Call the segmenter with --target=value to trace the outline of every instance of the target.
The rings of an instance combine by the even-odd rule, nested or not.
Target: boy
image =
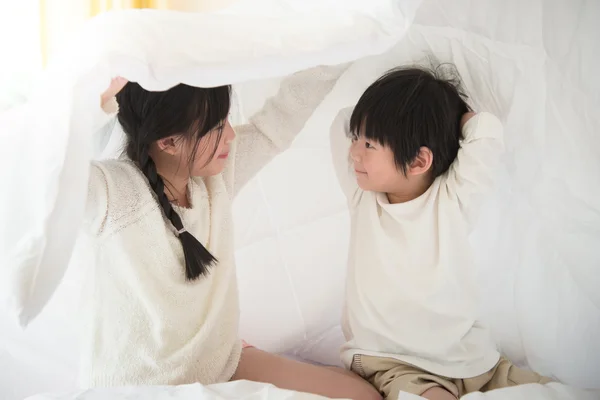
[[[473,114],[465,101],[456,81],[439,78],[437,73],[418,68],[393,70],[379,79],[366,90],[353,110],[342,110],[332,125],[332,152],[340,185],[347,197],[351,215],[351,240],[343,327],[347,342],[341,351],[345,365],[369,381],[387,398],[396,399],[401,390],[431,399],[456,399],[469,392],[482,391],[518,384],[550,381],[534,373],[516,368],[500,356],[487,331],[477,320],[477,287],[468,236],[469,226],[474,221],[481,198],[492,186],[492,173],[503,150],[501,121],[489,113]]]

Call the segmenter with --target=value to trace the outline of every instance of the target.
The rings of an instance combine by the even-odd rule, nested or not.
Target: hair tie
[[[188,231],[184,228],[181,229],[176,232],[177,237],[178,236],[179,236],[183,233]]]

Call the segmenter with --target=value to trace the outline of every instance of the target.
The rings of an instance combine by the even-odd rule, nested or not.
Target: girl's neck
[[[188,196],[188,179],[184,180],[178,177],[174,177],[170,178],[161,174],[163,178],[165,185],[165,193],[169,201],[181,207],[189,208],[190,204]]]
[[[154,161],[156,166],[157,172],[162,178],[164,182],[164,192],[170,202],[177,204],[179,206],[189,208],[188,189],[189,175],[181,173],[187,170],[179,165],[173,157],[165,154],[152,148],[150,154]]]

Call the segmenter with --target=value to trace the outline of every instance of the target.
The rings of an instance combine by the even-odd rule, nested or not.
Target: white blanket
[[[301,2],[289,0],[280,11],[271,9],[269,16],[257,15],[250,18],[234,13],[209,15],[147,10],[105,14],[92,20],[51,67],[29,103],[0,115],[0,130],[3,139],[11,141],[12,146],[1,149],[0,179],[11,189],[0,193],[0,269],[3,296],[24,326],[37,315],[47,302],[64,274],[82,216],[86,193],[87,165],[92,156],[92,134],[100,128],[86,111],[99,106],[98,99],[112,77],[119,75],[139,83],[148,90],[164,90],[179,83],[208,87],[281,76],[320,64],[338,64],[387,50],[409,26],[412,15],[384,0],[375,1],[366,6],[357,1],[349,1],[342,7],[324,1],[310,1],[294,12]],[[271,2],[265,1],[262,5],[265,10]]]

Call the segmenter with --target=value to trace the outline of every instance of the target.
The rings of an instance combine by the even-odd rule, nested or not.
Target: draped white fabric
[[[338,109],[351,105],[374,78],[392,66],[422,61],[430,54],[457,65],[476,109],[495,112],[505,124],[507,151],[499,176],[499,185],[486,206],[472,238],[481,273],[482,313],[503,352],[514,361],[577,387],[600,389],[600,186],[600,159],[595,152],[600,146],[600,76],[594,71],[600,60],[600,2],[559,0],[522,2],[515,0],[477,2],[473,0],[365,1],[254,0],[251,5],[243,0],[217,15],[138,11],[105,16],[86,27],[26,106],[0,116],[0,136],[5,144],[0,151],[0,173],[5,189],[0,192],[0,291],[24,325],[38,314],[61,279],[75,237],[85,194],[86,162],[96,153],[89,145],[96,127],[84,111],[97,105],[97,96],[114,73],[139,81],[147,88],[162,90],[180,81],[203,86],[234,82],[240,120],[252,113],[279,86],[277,77],[319,64],[356,60],[315,113],[291,149],[273,161],[238,196],[235,207],[238,274],[240,278],[243,338],[260,347],[315,361],[337,363],[340,338],[339,319],[343,294],[348,221],[329,158],[328,129]],[[5,314],[1,316],[0,369],[9,372],[0,378],[0,398],[21,381],[21,393],[68,388],[77,367],[73,322],[65,310],[71,310],[77,291],[77,268],[72,268],[45,312],[22,334]],[[488,399],[585,398],[573,389],[556,384],[548,387],[530,386],[485,394]],[[103,155],[110,155],[119,145],[118,128]]]

